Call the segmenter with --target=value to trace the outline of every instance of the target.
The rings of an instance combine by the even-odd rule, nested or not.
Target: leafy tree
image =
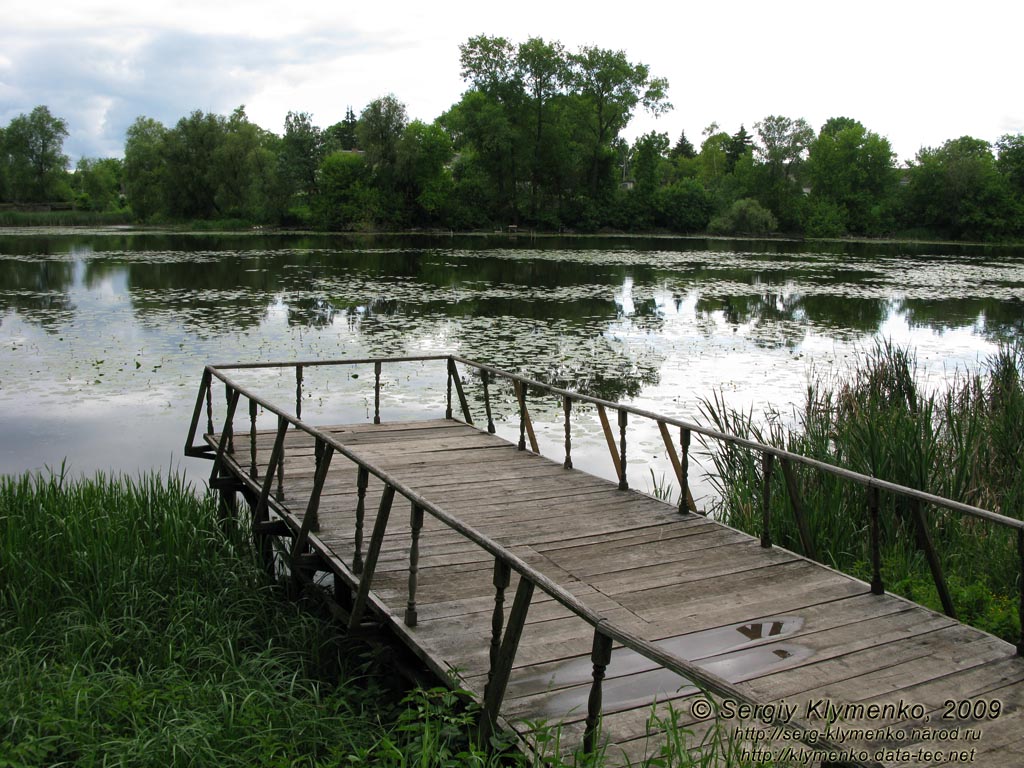
[[[895,156],[888,140],[868,130],[860,122],[844,117],[828,119],[810,146],[807,167],[811,190],[811,205],[817,205],[822,201],[827,201],[839,212],[845,231],[854,234],[878,235],[892,228],[893,201],[897,180],[894,164]]]
[[[590,140],[590,160],[589,183],[591,194],[596,197],[603,185],[608,183],[612,157],[610,143],[628,123],[638,104],[657,117],[673,108],[667,98],[668,81],[663,78],[651,78],[648,65],[630,63],[624,52],[583,46],[578,52],[569,56],[571,87],[581,101]]]
[[[361,114],[356,128],[359,145],[366,153],[370,166],[376,170],[386,169],[390,172],[395,164],[399,142],[408,123],[406,107],[392,94],[370,101]]]
[[[224,117],[196,110],[190,116],[180,119],[174,128],[166,133],[163,144],[164,156],[166,161],[164,195],[168,212],[171,216],[187,219],[203,219],[213,217],[222,213],[217,204],[218,181],[215,170],[217,153],[226,132]]]
[[[754,125],[760,142],[755,146],[755,152],[761,163],[757,183],[758,197],[762,203],[774,212],[782,227],[788,230],[795,230],[800,227],[803,190],[803,167],[806,161],[809,146],[815,137],[813,130],[805,120],[778,116],[769,116]]]
[[[115,210],[121,206],[123,179],[123,161],[116,158],[92,159],[82,157],[78,162],[72,182],[72,187],[76,193],[75,202],[77,208],[98,211]]]
[[[148,219],[165,208],[165,196],[164,192],[167,175],[165,147],[167,129],[160,122],[140,115],[127,130],[124,163],[124,181],[127,200],[134,214],[141,219]]]
[[[725,132],[721,131],[717,122],[713,122],[703,130],[704,139],[698,159],[699,175],[706,187],[713,187],[728,170],[727,166],[726,149],[731,137]]]
[[[324,130],[325,153],[329,153],[341,150],[354,150],[358,148],[357,131],[358,121],[351,107],[348,106],[343,120],[330,126]]]
[[[379,196],[372,183],[372,172],[364,156],[350,151],[339,151],[326,156],[320,169],[320,194],[314,203],[314,211],[318,225],[326,229],[339,230],[364,229],[370,227],[379,216]]]
[[[378,191],[385,221],[393,226],[407,225],[408,210],[397,169],[398,149],[408,122],[406,108],[393,94],[373,100],[362,112],[357,127],[358,142],[366,154],[366,160],[373,173],[374,184]]]
[[[297,194],[309,204],[315,197],[317,192],[317,172],[324,157],[324,138],[320,129],[313,124],[311,114],[304,112],[293,112],[289,111],[286,116],[280,151],[281,176],[288,185],[292,194]]]
[[[63,153],[63,143],[68,134],[66,121],[52,115],[46,106],[36,106],[29,115],[21,114],[11,120],[3,134],[3,145],[6,169],[6,182],[10,196],[15,202],[45,202],[66,197],[69,191],[64,180],[69,159]]]
[[[1002,175],[1006,177],[1011,186],[1019,196],[1024,196],[1024,134],[1005,134],[997,140],[996,147],[998,152],[997,163],[997,168]]]
[[[494,180],[494,194],[497,217],[519,223],[518,185],[523,175],[522,164],[527,152],[523,130],[525,95],[521,69],[516,60],[517,47],[503,37],[481,36],[471,38],[460,46],[461,76],[473,86],[456,107],[455,114],[443,120],[444,124],[456,130],[456,147],[460,146],[459,137],[475,148],[475,159],[482,163]]]
[[[470,38],[466,43],[459,45],[461,73],[463,79],[472,83],[474,87],[490,95],[507,98],[519,91],[517,68],[514,63],[515,46],[505,38],[481,35]]]
[[[502,101],[479,89],[475,88],[464,93],[461,101],[439,119],[440,124],[446,129],[461,157],[454,176],[457,195],[462,196],[458,189],[463,182],[471,182],[466,191],[465,201],[476,200],[475,205],[486,211],[488,223],[518,221],[518,180],[521,176],[522,135]]]
[[[708,225],[711,209],[711,203],[703,186],[694,179],[682,179],[661,188],[656,192],[654,200],[656,224],[680,232],[696,232],[704,230]]]
[[[439,125],[429,125],[417,120],[409,124],[404,130],[396,151],[396,169],[400,186],[405,198],[405,206],[408,218],[416,225],[437,224],[447,207],[452,185],[451,175],[446,171],[446,166],[452,155],[452,147],[449,137]]]
[[[530,206],[531,218],[537,218],[539,192],[545,169],[544,154],[545,144],[544,125],[550,102],[559,94],[568,76],[568,63],[561,42],[547,43],[541,38],[531,38],[517,47],[515,65],[527,96],[533,118],[532,143],[533,147],[530,177],[531,185]]]
[[[663,178],[667,175],[666,160],[669,144],[668,134],[651,131],[638,138],[633,147],[633,174],[635,185],[632,192],[634,215],[631,225],[638,228],[649,227],[654,221],[654,197],[662,183]]]
[[[908,182],[905,192],[905,212],[907,224],[927,227],[948,238],[990,240],[1008,236],[1021,230],[1021,209],[1013,196],[1009,177],[998,172],[990,143],[968,136],[944,142],[940,148],[923,148],[908,171]]]

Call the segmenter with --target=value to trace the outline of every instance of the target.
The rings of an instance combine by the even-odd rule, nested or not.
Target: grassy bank
[[[733,411],[718,397],[704,403],[704,416],[719,428],[870,475],[1019,518],[1024,508],[1024,442],[1024,346],[1005,346],[977,373],[960,372],[946,388],[936,392],[923,389],[912,352],[882,343],[847,371],[817,378],[808,388],[806,403],[794,414],[767,413],[761,416]],[[959,618],[1013,642],[1019,640],[1018,593],[1020,566],[1014,533],[1002,527],[943,510],[924,509]],[[800,466],[799,484],[820,560],[869,581],[871,574],[866,491],[861,486]],[[887,589],[938,610],[941,604],[913,522],[911,505],[905,498],[882,493],[880,512],[882,575]],[[759,458],[744,449],[727,448],[714,455],[719,503],[717,512],[726,522],[752,533],[760,534],[761,468]],[[772,538],[778,544],[797,551],[802,549],[781,472],[772,474]]]
[[[472,746],[474,716],[449,691],[404,690],[381,657],[346,639],[325,618],[284,599],[280,590],[267,582],[243,531],[222,532],[213,498],[199,499],[176,478],[71,480],[58,475],[0,478],[0,766],[267,766],[316,765],[444,766],[535,765],[520,755],[481,751]],[[677,729],[662,752],[661,739],[653,740],[649,766],[738,765],[727,739],[719,738],[701,759],[691,754],[686,733]],[[606,761],[548,757],[548,766],[603,765]],[[546,745],[557,753],[558,733],[550,732]]]
[[[130,211],[106,212],[67,210],[65,211],[0,211],[0,227],[63,227],[127,225],[133,223],[134,217]]]

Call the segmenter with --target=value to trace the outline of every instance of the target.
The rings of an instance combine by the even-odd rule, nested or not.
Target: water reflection
[[[139,409],[137,393],[159,391],[165,408],[187,410],[198,369],[206,361],[413,354],[455,351],[550,383],[610,399],[639,399],[654,408],[692,417],[694,400],[720,387],[740,396],[737,406],[757,397],[776,403],[800,401],[807,371],[801,357],[829,363],[881,334],[900,333],[900,342],[923,346],[938,366],[956,367],[991,341],[1019,337],[1024,329],[1022,254],[1005,249],[861,244],[808,245],[792,241],[744,242],[669,239],[351,238],[275,235],[229,236],[109,233],[0,237],[0,341],[13,351],[0,360],[0,397],[8,406],[45,415],[55,407],[129,400]]]

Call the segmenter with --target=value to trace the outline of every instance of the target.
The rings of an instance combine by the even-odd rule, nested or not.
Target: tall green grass
[[[130,211],[111,211],[105,212],[73,210],[64,211],[0,211],[0,227],[30,227],[49,226],[60,227],[83,226],[109,226],[131,224],[135,219]]]
[[[703,416],[720,429],[890,481],[1020,518],[1024,498],[1024,442],[1024,386],[1024,346],[1003,345],[978,373],[959,372],[944,390],[924,390],[911,351],[881,342],[847,371],[814,377],[804,403],[792,417],[773,411],[758,417],[730,409],[719,395],[703,403]],[[925,507],[925,514],[960,618],[1011,641],[1019,638],[1017,582],[1020,577],[1015,534],[1002,527],[944,510]],[[871,577],[866,489],[830,474],[795,466],[802,500],[820,558],[834,567],[865,578]],[[880,523],[885,587],[938,610],[941,605],[918,539],[908,499],[884,492],[881,496]],[[719,498],[715,513],[728,523],[752,533],[761,533],[761,459],[741,447],[708,448],[717,471],[711,478]],[[776,468],[771,481],[771,533],[773,542],[797,551],[802,550],[782,474]]]
[[[61,473],[0,478],[0,766],[319,766],[364,765],[433,768],[465,766],[565,766],[606,764],[603,756],[562,755],[557,728],[541,732],[541,751],[531,758],[504,750],[501,740],[480,749],[474,740],[477,712],[449,689],[405,691],[382,659],[342,636],[325,618],[282,598],[285,591],[268,582],[250,546],[245,525],[222,530],[213,496],[198,498],[178,477],[96,478],[72,481]],[[654,741],[646,766],[743,765],[731,760],[709,762],[709,755],[728,754],[728,740],[693,744],[683,729],[654,720],[655,731],[669,728],[669,738]]]

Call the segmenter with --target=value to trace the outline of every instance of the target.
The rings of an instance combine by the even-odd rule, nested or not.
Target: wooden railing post
[[[770,497],[771,493],[771,477],[774,458],[773,454],[767,453],[762,453],[761,457],[762,461],[762,519],[761,546],[769,549],[772,545],[771,533],[770,529],[771,517]]]
[[[454,382],[456,392],[460,405],[464,420],[466,424],[473,425],[473,421],[469,410],[468,403],[461,378],[458,372],[457,367],[453,358],[448,357],[449,376],[449,380]]]
[[[564,469],[572,469],[573,465],[571,455],[571,424],[570,420],[571,410],[571,398],[567,395],[563,395],[565,445],[565,458],[563,464]]]
[[[605,408],[601,403],[597,403],[596,407],[602,429],[613,464],[616,476],[616,478],[621,478],[622,474],[621,462],[619,453],[617,449]]]
[[[234,409],[231,409],[225,423],[224,432],[228,436],[227,449],[228,453],[234,453],[233,432],[233,425]],[[226,402],[230,405],[234,393],[236,403],[237,401],[237,393],[227,384],[225,384],[225,394]]]
[[[497,658],[488,673],[489,683],[484,700],[478,732],[478,744],[487,744],[496,723],[524,626],[535,585],[526,577],[521,575]]]
[[[386,484],[381,499],[362,574],[350,617],[348,628],[350,632],[357,629],[363,614],[382,545],[395,493],[394,487]]]
[[[277,485],[275,497],[278,501],[282,501],[285,497],[284,490],[284,471],[285,447],[282,442],[280,459],[276,467],[277,473]]]
[[[707,512],[699,512],[694,500],[688,484],[689,450],[691,439],[691,430],[682,426],[680,430],[681,453],[680,455],[680,476],[681,487],[680,510],[682,512],[688,509],[693,512],[703,514]]]
[[[935,549],[919,500],[915,498],[910,498],[911,513],[916,527],[919,546],[924,552],[945,613],[952,618],[956,619],[956,611],[943,572],[941,562]]]
[[[591,688],[588,699],[588,706],[583,744],[584,754],[590,754],[595,751],[602,708],[602,683],[611,657],[612,647],[612,639],[600,631],[600,625],[595,627],[591,657],[593,667]]]
[[[301,420],[302,414],[303,375],[303,365],[296,365],[295,369],[296,383],[296,417]]]
[[[323,488],[334,451],[334,446],[330,444],[323,444],[321,451],[321,458],[317,465],[314,476],[313,486],[302,523],[298,534],[294,540],[291,553],[293,582],[297,582],[301,568],[297,565],[300,556],[304,554],[307,546],[309,533],[319,531],[318,509]],[[322,442],[317,440],[319,446]]]
[[[288,426],[288,422],[282,415],[278,420],[278,428],[267,469],[257,502],[253,511],[254,531],[256,527],[255,523],[266,521],[269,516],[268,503],[277,463],[282,459],[284,441]],[[257,545],[266,573],[270,576],[274,575],[273,549],[269,536],[264,535],[259,538]]]
[[[408,599],[404,619],[406,626],[414,628],[417,624],[417,617],[416,596],[418,577],[419,549],[419,539],[424,517],[424,509],[412,501],[410,522],[411,534],[411,542],[409,556]]]
[[[452,383],[451,358],[447,358],[447,384],[446,405],[445,418],[449,420],[453,418],[452,401]]]
[[[315,460],[314,483],[303,524],[305,526],[308,519],[308,530],[319,531],[319,522],[318,513],[320,497],[334,451],[334,446],[316,438],[315,447],[315,453],[319,447],[319,455]]]
[[[199,389],[197,393],[196,400],[185,443],[185,455],[194,455],[208,451],[208,446],[193,447],[198,430],[203,408],[203,402],[205,397],[207,405],[207,419],[208,429],[206,434],[212,434],[213,430],[212,421],[212,403],[210,394],[211,374],[208,369],[204,369]]]
[[[363,571],[362,547],[365,510],[365,500],[368,483],[369,474],[365,467],[359,466],[357,472],[357,499],[354,544],[354,550],[352,570],[355,575],[360,575]]]
[[[374,375],[375,379],[374,388],[374,413],[373,424],[381,424],[380,413],[380,382],[382,366],[381,361],[376,361],[374,364]]]
[[[787,488],[790,502],[797,524],[798,530],[805,556],[814,560],[818,560],[812,536],[804,515],[796,479],[789,461],[780,457],[780,464]]]
[[[520,419],[519,436],[517,447],[519,451],[524,451],[526,446],[526,416],[525,393],[522,386],[518,380],[514,380],[513,385],[519,408]]]
[[[884,586],[881,575],[880,535],[879,524],[879,491],[877,487],[869,486],[868,491],[869,523],[870,531],[870,548],[872,564],[872,573],[871,590],[874,595],[884,595]]]
[[[207,424],[207,434],[213,434],[214,430],[212,396],[212,384],[211,377],[208,371],[204,371],[204,377],[206,381],[206,402]]]
[[[220,475],[221,465],[223,462],[225,453],[231,450],[231,443],[230,428],[239,399],[240,393],[229,388],[229,392],[227,408],[227,413],[224,426],[221,433],[214,459],[210,477],[211,483],[217,479]]]
[[[487,431],[491,434],[495,434],[495,428],[493,420],[489,392],[489,372],[485,369],[481,369],[481,373],[483,388],[485,409],[487,420]]]
[[[255,400],[249,399],[249,406],[250,432],[250,474],[254,479],[258,478],[257,455],[257,432],[256,423],[258,411],[258,406]]]
[[[278,427],[270,458],[254,513],[255,519],[260,522],[267,518],[269,497],[277,466],[283,459],[284,442],[289,422],[281,415],[278,419]]]
[[[495,603],[492,615],[492,629],[489,653],[489,667],[488,678],[485,686],[484,695],[486,699],[488,689],[491,683],[491,677],[496,666],[501,642],[504,623],[504,609],[505,591],[509,585],[511,569],[501,558],[496,556],[495,560],[492,584],[495,588]]]
[[[618,411],[618,423],[620,434],[620,470],[618,486],[619,490],[628,490],[627,471],[627,460],[626,455],[627,447],[626,432],[628,417],[628,412],[621,408]]]

